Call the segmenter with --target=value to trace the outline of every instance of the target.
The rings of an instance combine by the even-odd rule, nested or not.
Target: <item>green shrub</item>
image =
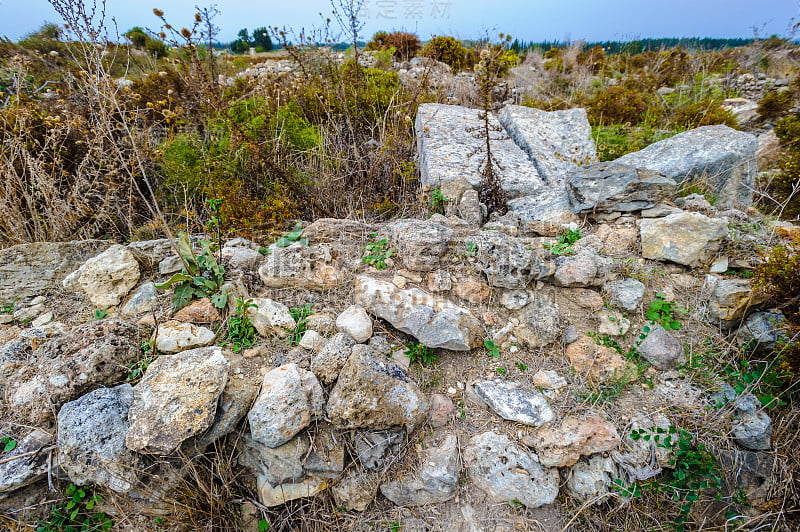
[[[611,86],[595,94],[588,102],[588,117],[593,125],[627,124],[637,124],[641,122],[648,105],[639,93],[619,86]]]
[[[376,51],[394,49],[393,54],[398,60],[404,61],[413,57],[419,50],[421,46],[418,36],[412,33],[397,31],[390,33],[384,31],[380,31],[373,35],[372,39],[367,44],[365,49],[369,51]]]
[[[469,51],[461,42],[453,37],[447,36],[434,36],[422,49],[419,55],[431,58],[449,65],[452,69],[454,73],[472,67]]]
[[[723,124],[733,128],[738,128],[738,122],[735,116],[728,110],[721,107],[721,101],[714,98],[705,98],[701,100],[679,107],[673,111],[673,116],[671,120],[671,126],[683,129],[690,129],[702,126]]]
[[[764,95],[759,102],[757,110],[760,116],[767,120],[773,120],[779,118],[789,112],[793,103],[793,94],[789,91],[771,91]]]
[[[780,172],[770,182],[768,190],[782,209],[783,216],[787,218],[794,218],[800,216],[800,116],[788,116],[778,121],[774,129],[783,150],[783,154],[779,163]]]
[[[675,132],[656,129],[646,124],[632,127],[618,124],[607,126],[592,126],[592,133],[597,149],[599,161],[612,161],[628,153],[638,151],[653,143],[671,137]]]

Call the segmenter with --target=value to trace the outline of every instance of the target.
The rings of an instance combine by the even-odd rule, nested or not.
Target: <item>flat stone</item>
[[[207,430],[213,424],[219,398],[227,382],[229,363],[219,347],[193,349],[169,356],[161,356],[150,364],[142,380],[134,388],[134,400],[128,414],[130,426],[126,436],[126,445],[131,451],[162,455],[170,454],[184,441]]]
[[[391,457],[396,455],[400,451],[402,446],[405,441],[406,433],[403,428],[387,430],[358,432],[354,438],[355,442],[356,459],[369,471],[379,471],[385,468],[390,461]]]
[[[683,212],[656,219],[642,219],[640,223],[640,232],[642,248],[642,256],[647,259],[660,260],[666,260],[687,266],[696,267],[711,260],[716,254],[728,233],[728,225],[726,220],[709,218],[701,214]]]
[[[334,247],[333,243],[326,242],[312,245],[303,245],[299,243],[295,243],[287,247],[280,247],[273,245],[269,247],[270,252],[258,270],[258,274],[265,286],[272,288],[303,288],[315,290],[325,290],[333,288],[343,283],[346,277],[345,264],[350,260],[356,259],[343,247]]]
[[[771,350],[775,348],[779,340],[786,335],[785,326],[785,316],[779,312],[755,312],[748,317],[737,331],[737,335],[745,345],[765,351]]]
[[[588,247],[577,251],[575,255],[556,257],[556,269],[553,279],[556,286],[569,287],[578,287],[601,286],[606,282],[610,269],[610,260],[601,256]]]
[[[750,280],[742,279],[720,279],[714,281],[709,303],[709,316],[727,329],[738,325],[748,312],[756,309],[765,299],[764,294],[754,291]]]
[[[422,344],[431,348],[442,348],[459,351],[467,351],[481,343],[482,326],[470,311],[443,298],[430,295],[416,288],[401,290],[389,282],[367,276],[358,276],[355,285],[355,301],[371,313],[390,322],[397,329],[412,335]]]
[[[246,432],[237,443],[237,447],[240,451],[239,463],[253,471],[262,482],[273,486],[277,486],[287,483],[296,483],[301,481],[306,477],[303,460],[310,450],[310,442],[308,436],[304,433],[297,436],[282,445],[272,448],[254,440]]]
[[[482,168],[485,163],[485,143],[477,132],[484,128],[480,110],[459,106],[428,103],[419,105],[415,125],[418,147],[420,175],[421,184],[432,189],[442,187],[442,183],[464,177],[476,191],[482,186]],[[492,153],[498,167],[502,169],[500,178],[501,184],[509,199],[535,193],[545,187],[534,165],[511,138],[492,138]],[[502,128],[494,115],[489,114],[490,128],[500,132]]]
[[[183,322],[200,323],[211,323],[221,321],[222,318],[219,310],[212,302],[210,298],[203,298],[193,301],[173,315],[174,320]]]
[[[586,376],[589,380],[602,381],[611,378],[620,378],[625,375],[632,375],[635,371],[635,367],[616,351],[608,347],[600,345],[591,337],[583,336],[576,341],[568,345],[566,349],[566,355],[577,372]]]
[[[621,478],[617,468],[612,458],[598,455],[583,457],[571,467],[567,474],[566,489],[569,494],[579,500],[586,501],[609,493],[609,487],[614,485],[614,480]],[[606,498],[598,498],[596,504],[602,502]]]
[[[756,156],[758,142],[755,136],[722,125],[698,127],[650,145],[642,150],[619,157],[615,162],[655,171],[673,179],[678,183],[700,180],[718,196],[717,206],[722,208],[735,207],[746,207],[752,204],[752,200],[757,167]]]
[[[558,427],[544,427],[540,429],[533,435],[524,436],[522,441],[525,445],[536,449],[540,463],[546,467],[558,467],[571,466],[577,462],[579,457],[612,450],[620,445],[621,440],[615,426],[611,423],[594,414],[590,414],[584,417],[571,416],[564,419]]]
[[[534,427],[538,427],[555,419],[555,415],[545,397],[538,391],[526,389],[514,382],[496,379],[492,381],[481,381],[474,385],[475,393],[496,413],[506,420],[517,421]]]
[[[343,473],[345,465],[345,437],[327,424],[319,424],[315,429],[311,445],[311,450],[305,457],[303,464],[304,469],[308,475],[316,477],[337,478]]]
[[[337,484],[331,487],[331,492],[338,507],[347,509],[349,511],[356,511],[363,512],[374,499],[377,493],[379,482],[377,478],[373,478],[374,474],[370,474],[352,467],[347,471]]]
[[[514,443],[505,436],[490,432],[485,432],[471,438],[463,454],[470,480],[485,493],[490,502],[501,503],[516,500],[529,508],[536,508],[551,503],[556,499],[559,489],[559,475],[557,469],[545,468],[539,462],[535,454],[528,452]]]
[[[534,164],[542,179],[549,184],[562,183],[581,166],[597,162],[596,149],[585,109],[577,108],[547,112],[538,109],[516,105],[509,105],[504,107],[497,118],[518,146],[522,148]]]
[[[15,449],[3,455],[4,463],[0,464],[0,493],[7,493],[29,485],[43,478],[47,475],[49,467],[46,452],[37,452],[48,446],[54,440],[53,435],[41,429],[35,429],[19,441]]]
[[[52,291],[61,287],[63,279],[69,274],[77,269],[89,259],[110,247],[114,242],[102,240],[83,240],[67,242],[39,242],[14,245],[0,250],[0,301],[11,301]]]
[[[198,326],[191,323],[183,323],[176,321],[168,321],[158,327],[156,335],[156,348],[163,353],[171,354],[212,344],[216,338],[215,333],[206,327]]]
[[[583,167],[570,176],[567,183],[571,202],[574,212],[592,214],[598,213],[629,212],[650,208],[663,201],[669,200],[675,192],[677,186],[674,180],[651,170],[610,162],[606,162]]]

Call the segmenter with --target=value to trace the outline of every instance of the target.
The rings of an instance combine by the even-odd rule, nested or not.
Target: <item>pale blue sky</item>
[[[414,31],[424,40],[432,34],[446,34],[468,39],[504,32],[527,41],[575,39],[596,40],[625,40],[649,37],[752,37],[754,27],[762,35],[779,34],[786,37],[793,21],[800,13],[800,0],[367,0],[362,18],[366,24],[362,37],[367,38],[380,29]],[[221,27],[220,40],[231,41],[241,27],[284,25],[297,29],[321,26],[320,12],[329,17],[332,9],[329,0],[286,0],[274,1],[216,0],[220,14],[216,22]],[[177,27],[191,25],[195,5],[210,5],[199,0],[107,0],[107,14],[116,18],[120,33],[138,25],[157,30],[160,22],[152,13],[152,8],[157,7],[165,11],[170,22]],[[38,27],[45,21],[61,22],[46,0],[0,0],[0,34],[15,40]]]

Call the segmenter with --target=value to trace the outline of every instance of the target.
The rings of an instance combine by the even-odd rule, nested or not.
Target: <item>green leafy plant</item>
[[[213,252],[214,244],[207,240],[200,240],[202,251],[199,255],[195,256],[192,251],[188,235],[184,233],[179,233],[178,244],[178,250],[185,266],[181,273],[174,274],[168,281],[155,285],[157,289],[166,290],[173,286],[173,294],[172,298],[173,312],[176,312],[190,303],[192,299],[210,296],[213,304],[218,308],[224,308],[227,303],[228,293],[221,291],[225,272],[224,267],[218,263]]]
[[[154,343],[151,339],[151,341],[144,342],[140,345],[142,356],[138,361],[128,364],[128,374],[125,380],[126,383],[134,384],[134,385],[140,381],[150,364],[155,358],[157,354],[154,349]]]
[[[0,305],[0,314],[13,314],[17,300],[15,299],[14,301]]]
[[[495,344],[492,340],[486,339],[484,342],[484,346],[487,350],[488,355],[494,358],[500,358],[500,347]]]
[[[728,377],[728,381],[738,395],[745,393],[753,393],[765,408],[771,409],[788,404],[784,398],[786,391],[790,389],[793,375],[788,365],[778,356],[775,360],[765,361],[743,361],[739,364],[727,366],[724,370]]]
[[[52,506],[49,520],[37,522],[36,532],[64,532],[97,531],[104,532],[112,529],[113,523],[103,512],[95,512],[94,509],[97,503],[102,502],[102,497],[94,493],[92,487],[88,486],[80,487],[71,483],[64,492],[66,499],[61,504]]]
[[[296,326],[289,334],[288,339],[291,345],[296,345],[299,343],[307,329],[307,319],[312,313],[312,303],[307,303],[299,307],[294,307],[289,309],[290,314],[296,322]]]
[[[278,247],[287,247],[295,243],[298,243],[302,245],[307,246],[309,243],[308,239],[302,237],[304,230],[301,222],[296,223],[291,232],[288,233],[281,237],[275,244]]]
[[[394,252],[394,250],[388,247],[388,242],[386,238],[366,244],[365,249],[368,254],[362,258],[362,263],[363,263],[373,266],[378,270],[382,270],[387,268],[386,260],[391,257]],[[377,233],[373,233],[369,236],[373,238],[377,237]]]
[[[554,255],[559,256],[570,255],[574,253],[573,244],[577,242],[582,236],[580,229],[567,229],[563,234],[558,237],[557,243],[553,244],[546,243],[542,245]]]
[[[695,441],[690,432],[670,425],[667,429],[656,427],[631,431],[630,438],[635,441],[641,439],[645,441],[653,441],[657,446],[671,451],[674,455],[669,465],[670,472],[666,477],[642,483],[642,490],[657,490],[668,495],[671,500],[678,503],[678,515],[671,524],[678,532],[683,532],[693,505],[699,500],[705,490],[709,489],[720,490],[722,482],[719,465],[704,444]]]
[[[440,188],[434,188],[431,194],[431,210],[435,213],[444,214],[445,210],[445,205],[448,200],[449,199],[445,197]]]
[[[515,365],[520,372],[525,372],[528,368],[528,366],[520,362],[515,362]]]
[[[270,526],[268,521],[267,520],[263,518],[259,520],[258,525],[258,532],[267,532],[270,530]]]
[[[503,367],[501,366],[499,366],[495,368],[495,372],[500,375],[505,375],[507,374],[507,370]]]
[[[98,321],[106,318],[109,314],[107,310],[105,309],[95,309],[93,312],[93,321]]]
[[[249,308],[258,308],[250,299],[244,300],[237,298],[236,301],[237,307],[233,315],[229,320],[228,339],[231,342],[233,351],[238,352],[255,344],[256,338],[256,332],[247,312]]]
[[[676,306],[674,302],[669,302],[665,300],[665,296],[660,293],[655,293],[655,299],[650,304],[649,308],[646,314],[647,319],[659,323],[665,330],[680,330],[683,325],[675,318],[675,313],[687,313],[686,309]]]
[[[12,451],[16,448],[17,444],[17,440],[7,436],[0,439],[0,445],[2,445],[2,452],[7,453]]]
[[[406,348],[404,352],[409,358],[410,363],[416,363],[425,367],[429,367],[435,363],[438,359],[438,355],[431,349],[420,343],[405,343]]]
[[[478,249],[477,244],[473,241],[467,241],[465,245],[466,251],[464,255],[469,257],[474,256],[477,254]]]

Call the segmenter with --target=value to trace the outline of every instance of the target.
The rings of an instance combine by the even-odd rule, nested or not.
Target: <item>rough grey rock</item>
[[[505,308],[512,311],[521,309],[527,305],[530,299],[529,294],[524,290],[504,290],[500,296],[500,304]]]
[[[616,162],[656,171],[681,183],[685,181],[702,180],[718,195],[717,207],[725,208],[734,207],[746,207],[752,204],[752,197],[757,167],[756,154],[758,142],[755,136],[721,125],[702,127],[687,131],[650,145],[642,150],[622,156]]]
[[[204,448],[230,433],[245,416],[251,407],[259,391],[259,384],[248,379],[230,378],[227,382],[218,403],[217,411],[212,426],[200,436],[186,442],[186,444],[193,444],[199,449]]]
[[[368,315],[365,309],[359,305],[351,305],[336,318],[336,326],[339,332],[347,334],[354,339],[356,343],[363,343],[370,339],[373,333],[373,327],[372,320]]]
[[[285,305],[267,298],[252,298],[251,303],[257,306],[248,308],[247,312],[252,324],[260,335],[266,337],[274,334],[280,337],[284,337],[288,334],[288,330],[294,329],[296,322]]]
[[[482,182],[481,170],[485,163],[485,142],[478,133],[483,127],[480,110],[450,105],[427,103],[419,106],[415,126],[418,143],[419,164],[421,184],[431,188],[441,187],[443,182],[456,180],[459,176],[465,178],[475,190],[480,189]],[[494,115],[489,115],[490,127],[495,131],[492,141],[492,154],[498,166],[502,169],[500,178],[501,184],[509,199],[536,193],[544,189],[545,185],[533,164],[512,139],[497,135],[496,131],[503,131]]]
[[[134,388],[134,400],[128,414],[130,426],[126,436],[126,446],[133,451],[162,455],[170,454],[185,440],[207,430],[213,423],[217,408],[217,404],[228,378],[229,363],[218,346],[188,350],[174,355],[159,357],[150,364],[142,380]]]
[[[313,351],[317,351],[323,347],[327,343],[327,339],[326,339],[316,331],[307,328],[297,345],[300,347]]]
[[[331,487],[331,492],[338,507],[347,509],[349,511],[364,511],[374,499],[376,495],[379,483],[378,478],[373,478],[376,474],[371,474],[361,471],[356,468],[350,468],[339,481],[338,483]]]
[[[243,242],[228,241],[222,248],[220,254],[227,271],[238,270],[250,271],[256,270],[266,258],[256,249],[251,248],[248,241],[242,238]]]
[[[97,386],[108,386],[122,381],[129,371],[128,365],[138,360],[141,352],[138,330],[133,324],[117,319],[105,319],[77,326],[68,332],[63,330],[59,324],[48,325],[31,334],[26,334],[30,339],[29,348],[39,345],[5,382],[5,399],[14,409],[17,415],[32,425],[52,421],[55,410],[66,402],[77,398]],[[47,329],[56,333],[48,339]]]
[[[123,316],[133,316],[152,311],[155,307],[158,301],[158,294],[154,283],[148,281],[140,285],[132,294],[126,303],[121,307],[120,311]]]
[[[330,394],[327,406],[328,417],[336,428],[361,428],[386,429],[395,426],[405,426],[409,431],[423,422],[428,413],[429,403],[426,397],[408,377],[405,371],[392,360],[375,358],[365,346],[358,344],[354,347],[350,357],[340,373],[336,384]]]
[[[588,458],[584,457],[572,466],[567,474],[566,487],[569,494],[579,500],[585,501],[599,495],[603,495],[609,492],[609,486],[613,485],[614,480],[620,477],[617,467],[612,458],[595,455]],[[597,502],[605,500],[600,498]]]
[[[694,267],[710,261],[716,254],[720,247],[722,242],[728,235],[728,225],[726,220],[709,218],[699,213],[683,212],[669,215],[663,218],[654,218],[642,219],[640,223],[640,233],[643,258],[658,260],[668,260],[682,265]]]
[[[458,488],[459,459],[456,435],[451,434],[446,436],[440,446],[424,451],[420,461],[422,465],[418,474],[401,479],[387,482],[381,485],[380,489],[383,495],[396,505],[404,507],[443,503],[453,498]]]
[[[736,399],[734,414],[731,421],[731,427],[734,441],[743,447],[750,450],[767,450],[771,448],[772,423],[770,416],[765,413],[759,400],[753,394],[746,394]]]
[[[413,271],[432,271],[439,267],[441,258],[445,253],[454,236],[453,230],[444,225],[427,220],[420,220],[406,219],[392,222],[387,225],[385,229],[387,233],[390,246],[398,251],[395,256],[401,259],[406,268]]]
[[[552,280],[557,286],[568,287],[578,287],[601,286],[606,282],[610,270],[611,260],[601,256],[591,248],[578,249],[574,255],[556,257],[556,270]]]
[[[629,212],[650,208],[660,202],[670,199],[674,193],[677,186],[674,180],[653,171],[617,163],[600,163],[578,169],[567,181],[571,204],[575,213],[596,213]]]
[[[478,190],[471,189],[464,192],[461,196],[458,206],[458,216],[471,226],[476,227],[480,227],[485,219],[485,207],[480,202]]]
[[[31,484],[46,476],[48,471],[48,452],[39,452],[49,445],[53,440],[53,435],[41,429],[35,429],[19,441],[15,449],[2,456],[5,463],[0,463],[0,493],[10,492]]]
[[[518,105],[507,105],[497,118],[518,146],[522,148],[534,164],[544,182],[549,184],[564,183],[568,176],[581,166],[597,162],[596,149],[585,109],[576,108],[549,112]]]
[[[496,212],[490,216],[491,221],[487,222],[483,227],[483,231],[498,231],[506,234],[512,237],[518,237],[520,226],[520,220],[518,214],[513,211],[509,211],[504,215],[498,216]]]
[[[486,276],[488,282],[493,286],[512,289],[524,289],[530,281],[547,277],[551,272],[544,263],[536,256],[535,252],[518,239],[501,232],[485,230],[469,238],[477,245],[476,261],[478,266]]]
[[[58,431],[59,465],[75,485],[100,484],[118,492],[127,493],[139,479],[142,462],[140,457],[125,447],[125,437],[129,428],[128,411],[133,401],[133,388],[127,383],[111,388],[101,388],[63,405],[58,415]]]
[[[620,280],[610,281],[604,285],[604,290],[609,294],[609,303],[614,306],[630,311],[636,311],[641,307],[645,290],[644,284],[637,280],[630,278]]]
[[[171,354],[195,348],[208,346],[214,342],[216,334],[208,328],[190,323],[183,323],[175,321],[169,321],[159,326],[156,336],[156,348],[163,353]]]
[[[283,288],[287,287],[320,290],[331,289],[344,282],[346,273],[343,266],[350,260],[345,248],[336,246],[331,243],[326,242],[307,245],[296,243],[287,247],[269,246],[270,252],[258,270],[258,274],[265,286],[272,288]]]
[[[638,350],[641,356],[648,360],[654,367],[660,370],[674,370],[684,359],[684,351],[682,343],[660,325],[651,322],[650,327],[650,331],[645,338],[639,345]]]
[[[368,346],[370,351],[376,356],[391,356],[392,352],[392,348],[386,336],[382,334],[380,334],[371,337],[368,342]]]
[[[239,462],[244,466],[249,468],[266,482],[274,486],[286,483],[293,483],[301,481],[306,476],[303,464],[303,460],[310,450],[310,442],[308,436],[304,433],[298,435],[282,445],[272,448],[254,440],[245,432],[238,443],[240,451]]]
[[[521,197],[509,200],[508,205],[509,209],[517,214],[522,222],[568,223],[575,220],[566,186],[558,184]]]
[[[272,448],[281,446],[292,438],[301,430],[308,426],[312,420],[320,415],[324,406],[324,393],[314,374],[298,367],[294,364],[286,364],[270,371],[264,376],[260,393],[248,415],[251,433],[253,439]]]
[[[776,458],[775,453],[749,451],[736,449],[719,449],[717,458],[721,468],[725,475],[723,488],[728,487],[728,492],[733,494],[744,490],[749,504],[756,505],[764,503],[768,500],[771,489],[774,485],[774,478],[773,474]]]
[[[659,412],[650,416],[643,414],[634,416],[626,430],[626,435],[623,439],[619,451],[612,451],[611,456],[618,465],[620,469],[630,481],[639,480],[646,480],[655,476],[662,472],[662,467],[670,467],[674,456],[674,451],[670,448],[656,446],[652,440],[652,435],[656,434],[656,428],[667,431],[671,424],[669,419]],[[641,434],[651,434],[650,441],[642,438],[634,440],[629,436],[632,431],[645,431]]]
[[[320,381],[325,385],[333,383],[337,378],[339,373],[346,363],[351,354],[351,349],[356,343],[352,337],[344,333],[336,333],[314,356],[311,361],[311,369]]]
[[[306,473],[312,476],[327,478],[338,478],[343,473],[345,465],[345,442],[343,436],[327,424],[318,424],[315,430],[311,444],[311,450],[305,457],[303,464]]]
[[[533,427],[538,427],[555,419],[555,415],[546,398],[538,391],[525,389],[515,382],[496,379],[491,381],[481,381],[474,385],[475,393],[496,413],[506,420],[517,421]]]
[[[469,310],[440,297],[432,296],[417,288],[402,290],[390,282],[363,275],[356,278],[354,301],[373,314],[388,321],[397,329],[412,335],[422,344],[431,348],[442,348],[459,351],[466,351],[479,345],[482,331],[482,326]]]
[[[472,437],[463,454],[470,480],[480,489],[485,492],[490,502],[505,503],[515,499],[529,508],[535,508],[551,503],[556,499],[559,489],[559,479],[558,470],[542,467],[535,454],[527,452],[506,437],[492,432],[486,432]]]
[[[140,268],[133,253],[126,246],[118,245],[113,245],[99,255],[89,259],[75,271],[68,275],[62,283],[65,289],[72,291],[81,291],[85,292],[94,306],[103,309],[118,305],[123,297],[138,283],[140,276]]]
[[[369,431],[356,433],[355,439],[355,444],[356,456],[359,462],[363,465],[365,469],[372,471],[378,471],[384,469],[387,461],[387,452],[389,456],[397,454],[400,450],[405,438],[406,433],[403,428],[380,431]]]
[[[0,301],[12,301],[16,299],[41,294],[61,288],[63,279],[78,268],[88,260],[109,247],[113,242],[97,240],[84,240],[68,242],[47,242],[19,244],[0,250]]]
[[[760,350],[770,350],[774,348],[781,337],[785,335],[783,325],[785,321],[785,317],[782,313],[766,312],[753,312],[744,322],[737,332],[737,335],[743,343],[751,347],[756,347]]]
[[[520,320],[514,330],[515,336],[524,344],[530,347],[543,347],[557,341],[560,335],[563,324],[563,320],[558,306],[551,298],[540,292],[532,292],[529,303],[514,315]]]

